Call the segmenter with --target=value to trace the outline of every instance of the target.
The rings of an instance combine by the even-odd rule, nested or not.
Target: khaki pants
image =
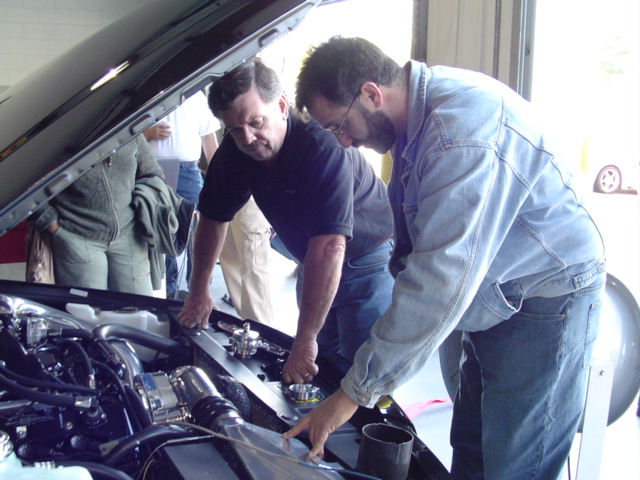
[[[271,251],[270,242],[271,229],[269,224],[252,197],[228,225],[227,234],[219,259],[227,289],[239,316],[243,319],[249,319],[268,324],[273,324],[273,308],[271,294],[271,281],[269,268]]]

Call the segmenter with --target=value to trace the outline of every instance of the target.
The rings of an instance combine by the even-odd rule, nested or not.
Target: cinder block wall
[[[29,74],[78,42],[117,19],[151,0],[0,0],[0,92],[18,82]]]

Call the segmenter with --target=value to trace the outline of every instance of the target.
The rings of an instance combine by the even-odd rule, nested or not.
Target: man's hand
[[[178,315],[178,319],[181,325],[192,328],[200,324],[203,329],[209,329],[209,317],[212,311],[215,307],[213,300],[209,292],[206,291],[201,294],[197,293],[192,290],[189,293],[184,303],[182,310]]]
[[[318,372],[318,367],[315,363],[318,351],[318,346],[316,340],[304,340],[296,339],[292,347],[291,352],[286,363],[283,368],[283,374],[282,379],[284,383],[295,383],[299,384],[303,383],[310,382]]]
[[[147,140],[165,140],[171,136],[171,128],[169,124],[164,122],[161,122],[151,127],[144,131],[144,135]]]
[[[283,434],[283,438],[288,439],[294,437],[306,429],[309,428],[309,438],[312,444],[312,448],[308,454],[309,458],[316,456],[324,456],[324,445],[329,435],[351,418],[358,408],[358,404],[349,398],[340,387],[336,392],[312,410],[308,415],[303,418],[289,431]]]

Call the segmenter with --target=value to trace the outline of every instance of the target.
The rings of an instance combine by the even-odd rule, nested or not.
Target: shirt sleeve
[[[45,230],[51,223],[58,219],[58,214],[56,209],[48,202],[46,202],[33,213],[28,219],[28,223],[30,223],[37,231],[41,232]]]
[[[144,137],[144,135],[138,135],[135,139],[137,150],[136,152],[137,164],[136,178],[140,178],[152,175],[160,177],[164,179],[165,178],[164,173],[157,161],[147,141]]]
[[[251,191],[249,181],[250,172],[243,169],[244,162],[252,161],[242,157],[230,135],[225,135],[220,146],[214,154],[206,174],[203,187],[200,193],[198,208],[201,214],[209,219],[221,222],[227,222],[232,220],[237,212],[241,209],[251,196]]]
[[[374,323],[369,340],[358,350],[352,367],[342,381],[342,386],[348,396],[361,405],[372,407],[380,396],[389,394],[421,369],[423,365],[455,327],[470,304],[487,272],[490,265],[529,191],[498,158],[493,149],[474,146],[448,148],[431,158],[417,160],[408,182],[415,181],[416,203],[405,197],[404,214],[411,219],[409,228],[415,228],[413,249],[406,259],[406,266],[397,276],[394,284],[391,307]]]

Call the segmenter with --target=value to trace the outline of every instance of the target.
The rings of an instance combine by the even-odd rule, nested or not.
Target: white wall
[[[151,0],[0,0],[0,91],[12,86],[30,73],[83,39],[117,19]]]

